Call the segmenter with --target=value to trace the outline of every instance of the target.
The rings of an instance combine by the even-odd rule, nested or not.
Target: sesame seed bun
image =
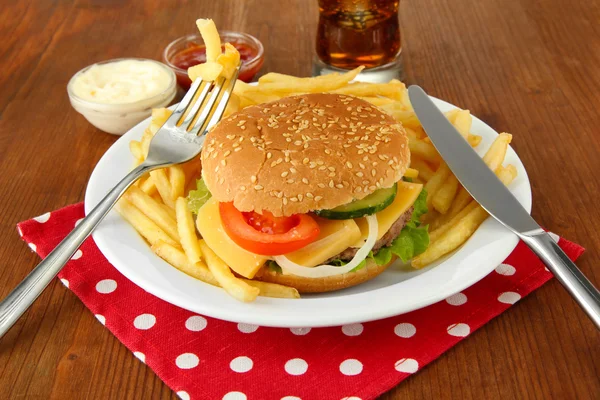
[[[319,293],[339,290],[357,285],[372,279],[380,274],[394,262],[397,257],[393,256],[391,261],[387,264],[381,266],[376,264],[374,260],[369,259],[364,267],[357,271],[348,273],[321,278],[310,278],[293,275],[283,275],[267,268],[262,268],[254,279],[269,282],[280,284],[296,288],[301,293]]]
[[[408,139],[402,125],[391,116],[375,106],[356,97],[336,94],[308,94],[284,98],[273,102],[248,107],[221,121],[207,136],[201,157],[203,178],[212,195],[220,202],[232,202],[239,211],[269,211],[276,216],[286,216],[322,209],[330,209],[364,197],[380,188],[390,187],[401,179],[410,162]]]

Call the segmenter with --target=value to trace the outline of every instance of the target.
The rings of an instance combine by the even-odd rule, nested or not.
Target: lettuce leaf
[[[206,186],[203,179],[197,179],[197,186],[196,190],[190,191],[188,195],[188,207],[192,213],[197,214],[199,209],[209,200],[212,196],[210,192]]]

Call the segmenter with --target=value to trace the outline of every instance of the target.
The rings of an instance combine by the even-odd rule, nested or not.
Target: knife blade
[[[462,136],[435,105],[429,96],[418,86],[413,85],[408,88],[409,97],[413,108],[421,124],[431,141],[455,176],[476,201],[491,215],[502,224],[512,231],[534,251],[569,292],[600,330],[600,293],[554,241],[535,221],[506,187],[488,167]]]
[[[507,188],[489,168],[482,159],[436,106],[430,98],[420,87],[410,86],[409,91],[410,101],[418,118],[431,141],[451,170],[460,182],[476,201],[490,214],[503,224],[511,229],[524,234],[541,228],[533,219]]]

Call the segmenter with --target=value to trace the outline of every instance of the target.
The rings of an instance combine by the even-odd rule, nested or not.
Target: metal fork
[[[239,70],[239,64],[233,76],[229,81],[219,77],[216,82],[208,82],[197,79],[169,118],[153,137],[146,160],[126,175],[52,252],[41,262],[32,271],[0,304],[0,337],[2,337],[31,305],[108,213],[127,189],[131,185],[140,177],[152,170],[188,161],[195,157],[200,153],[206,134],[222,117],[232,92]]]

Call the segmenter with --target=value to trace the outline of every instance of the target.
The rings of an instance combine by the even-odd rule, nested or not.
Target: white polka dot
[[[498,297],[498,301],[502,303],[509,304],[513,304],[520,300],[521,296],[517,293],[513,292],[504,292]]]
[[[196,367],[199,363],[199,359],[195,354],[191,353],[183,353],[176,358],[176,365],[181,369],[191,369]]]
[[[556,234],[552,232],[547,232],[550,237],[557,243],[559,242],[560,237]]]
[[[106,321],[105,317],[103,315],[97,314],[95,316],[98,321],[103,325],[105,325]]]
[[[301,400],[301,398],[296,396],[284,396],[286,397],[282,397],[281,400]]]
[[[83,221],[83,218],[79,219],[74,223],[75,228],[76,227]]]
[[[34,218],[32,218],[36,221],[40,223],[44,223],[48,221],[50,218],[51,214],[52,213],[48,212]]]
[[[65,287],[69,288],[69,281],[67,279],[61,278],[60,281],[62,282]]]
[[[294,358],[296,359],[291,359],[287,361],[284,367],[284,368],[287,373],[291,375],[295,375],[295,376],[304,374],[307,370],[308,369],[308,365],[306,361],[302,359],[298,358]]]
[[[514,267],[508,264],[500,264],[495,270],[498,274],[506,276],[511,276],[515,274],[516,270]]]
[[[187,319],[185,323],[186,328],[191,331],[198,332],[196,331],[201,331],[206,328],[207,324],[207,320],[204,317],[195,315],[197,316],[192,316]]]
[[[133,352],[134,356],[139,359],[142,363],[145,363],[145,354],[140,352]]]
[[[222,400],[247,400],[247,396],[243,393],[238,391],[232,391],[223,396]]]
[[[96,291],[100,293],[105,294],[111,293],[116,290],[117,286],[117,284],[114,280],[110,279],[100,280],[96,285]]]
[[[455,306],[464,305],[467,301],[467,296],[462,293],[459,292],[447,298],[446,301],[449,304]]]
[[[342,332],[347,336],[358,336],[362,333],[364,329],[363,325],[359,323],[354,323],[356,324],[351,324],[342,326]]]
[[[20,237],[23,237],[23,233],[20,227],[21,226],[17,226],[17,230]]]
[[[37,246],[33,243],[28,243],[28,245],[31,249],[31,250],[35,252],[37,250]]]
[[[243,373],[247,372],[252,369],[253,365],[253,361],[249,358],[245,356],[239,356],[241,357],[237,357],[230,362],[230,367],[234,372]]]
[[[190,395],[185,391],[179,391],[176,393],[180,399],[185,400],[190,400]]]
[[[304,335],[308,334],[311,330],[311,328],[305,327],[302,327],[298,328],[290,328],[290,331],[295,335],[303,336]]]
[[[81,258],[83,254],[81,250],[79,249],[78,249],[71,258],[73,260],[77,260]]]
[[[363,364],[359,361],[355,359],[347,359],[340,364],[339,368],[341,373],[348,376],[352,376],[357,375],[361,373],[363,369]]]
[[[345,397],[340,400],[363,400],[360,398],[355,396],[351,396],[349,397]]]
[[[418,363],[416,360],[408,358],[404,358],[399,360],[395,363],[395,368],[398,372],[411,373],[415,373],[418,369]]]
[[[141,314],[134,319],[133,323],[136,328],[142,330],[146,330],[151,328],[155,325],[156,321],[156,317],[154,315],[150,314]]]
[[[408,323],[401,323],[397,325],[396,325],[394,329],[394,333],[398,336],[404,338],[409,338],[415,335],[416,331],[416,327],[412,324]]]
[[[240,332],[245,333],[251,333],[256,331],[259,327],[258,325],[249,324],[243,323],[238,323],[237,327]]]
[[[447,327],[447,332],[452,336],[461,337],[465,337],[470,334],[470,329],[469,325],[463,323],[459,323],[457,324],[453,324]]]

